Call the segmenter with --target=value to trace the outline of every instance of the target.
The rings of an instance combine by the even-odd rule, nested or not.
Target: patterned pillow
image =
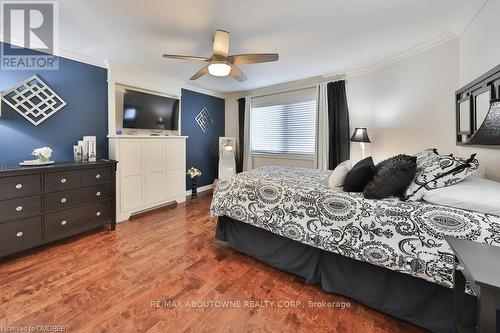
[[[412,181],[416,172],[416,156],[410,156],[401,154],[380,162],[376,167],[375,177],[366,185],[363,192],[365,198],[374,199],[381,199],[391,197],[403,197],[406,189]]]
[[[414,155],[416,157],[417,171],[419,171],[428,166],[433,163],[431,162],[440,156],[436,148],[430,148],[425,150]]]
[[[468,160],[450,155],[446,156],[434,154],[420,160],[420,165],[417,155],[417,172],[415,177],[406,191],[405,196],[405,200],[416,201],[421,199],[427,191],[452,185],[458,183],[474,173],[479,168],[479,163],[474,153]]]

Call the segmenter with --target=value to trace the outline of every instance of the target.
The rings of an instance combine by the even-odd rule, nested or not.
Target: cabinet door
[[[120,194],[121,196],[121,211],[125,211],[141,207],[144,202],[143,196],[144,188],[144,170],[142,140],[131,139],[131,140],[124,139],[120,144],[120,154],[121,158],[119,163],[121,182]]]
[[[167,198],[171,199],[176,197],[185,196],[185,191],[186,177],[185,173],[183,169],[178,169],[174,170],[167,170]]]
[[[185,158],[185,140],[181,139],[178,140],[172,139],[167,141],[167,197],[169,199],[178,197],[185,196],[186,173]]]
[[[185,169],[185,140],[177,139],[171,139],[167,141],[167,170],[176,169]]]
[[[145,167],[145,204],[152,204],[166,200],[166,162],[165,157],[166,153],[165,140],[144,140],[143,145],[145,161],[144,159]]]

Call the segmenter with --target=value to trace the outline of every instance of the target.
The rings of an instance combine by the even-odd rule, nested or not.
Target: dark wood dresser
[[[28,167],[0,168],[0,258],[8,255],[24,250],[110,224],[112,230],[116,228],[115,189],[116,161],[103,160],[93,163],[59,163],[42,167]]]

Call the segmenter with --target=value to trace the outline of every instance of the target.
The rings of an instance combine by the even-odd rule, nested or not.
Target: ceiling
[[[276,52],[280,54],[280,61],[273,63],[239,66],[249,79],[245,83],[229,78],[205,77],[191,83],[197,87],[217,92],[242,91],[322,75],[345,73],[374,65],[417,45],[440,36],[451,36],[467,14],[480,0],[256,0],[248,1],[226,0],[149,0],[145,1],[129,0],[60,0],[60,48],[80,55],[164,74],[185,81],[205,64],[185,61],[164,59],[160,56],[165,53],[208,56],[212,54],[212,36],[216,28],[231,32],[230,54],[245,53]]]

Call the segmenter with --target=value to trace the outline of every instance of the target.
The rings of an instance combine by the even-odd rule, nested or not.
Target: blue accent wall
[[[107,98],[107,70],[102,68],[59,57],[59,70],[30,71],[26,70],[0,70],[0,92],[6,91],[33,75],[37,75],[62,98],[66,101],[67,105],[36,127],[2,101],[2,114],[0,118],[0,165],[15,165],[24,160],[33,159],[31,153],[34,148],[48,146],[54,150],[52,159],[59,162],[73,160],[73,146],[85,135],[97,136],[98,158],[108,158],[108,148],[107,131],[108,127]]]
[[[182,89],[181,104],[181,134],[185,136],[190,136],[187,140],[186,155],[186,164],[187,168],[194,166],[202,172],[202,175],[198,181],[198,186],[205,186],[213,183],[214,179],[218,177],[216,167],[218,160],[214,155],[218,150],[218,143],[219,137],[224,136],[225,130],[225,100],[223,99],[199,93],[184,89]],[[210,125],[205,134],[194,119],[205,106],[213,121]],[[186,176],[186,189],[191,189],[191,180]]]

